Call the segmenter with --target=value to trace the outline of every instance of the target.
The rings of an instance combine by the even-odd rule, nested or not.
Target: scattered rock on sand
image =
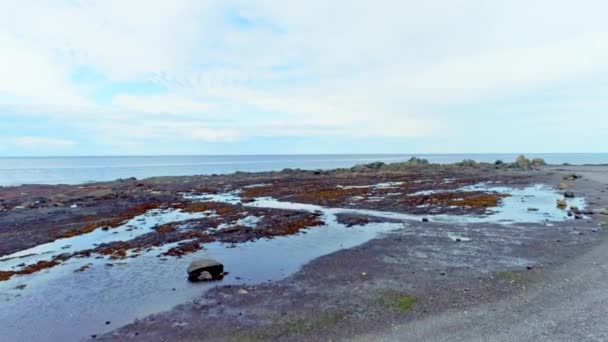
[[[555,187],[559,190],[566,190],[568,187],[569,186],[565,183],[561,183],[559,184]]]
[[[564,193],[564,197],[569,198],[574,198],[575,196],[574,192],[572,191],[567,191]]]

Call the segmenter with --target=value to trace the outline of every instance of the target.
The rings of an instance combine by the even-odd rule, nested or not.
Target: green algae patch
[[[411,311],[417,301],[417,298],[408,294],[399,292],[391,291],[387,291],[377,298],[376,302],[380,306],[390,310],[395,311],[401,313],[407,313]]]
[[[394,298],[393,299],[393,307],[399,311],[402,312],[409,312],[417,301],[415,297],[408,295],[399,295]]]
[[[523,275],[519,272],[513,271],[505,271],[498,273],[497,276],[500,279],[505,280],[511,283],[515,283],[522,282],[524,279]]]

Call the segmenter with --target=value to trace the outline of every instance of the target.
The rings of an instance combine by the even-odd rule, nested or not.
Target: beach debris
[[[574,192],[572,191],[567,191],[564,193],[564,197],[569,198],[574,198],[575,196]]]
[[[219,261],[212,259],[200,259],[192,262],[187,270],[189,280],[194,282],[198,281],[202,281],[221,280],[224,275],[224,266]]]
[[[250,292],[244,289],[239,289],[237,292],[237,293],[242,295],[247,294]]]

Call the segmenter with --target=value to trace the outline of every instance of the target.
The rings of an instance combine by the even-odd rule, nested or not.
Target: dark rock
[[[422,218],[422,222],[429,222],[429,219],[427,218]]]
[[[188,275],[188,279],[193,282],[198,281],[221,280],[224,275],[224,266],[219,262],[215,260],[211,259],[200,259],[192,262],[187,270]]]
[[[570,191],[566,191],[564,194],[564,197],[569,198],[574,198],[575,196],[574,192]]]

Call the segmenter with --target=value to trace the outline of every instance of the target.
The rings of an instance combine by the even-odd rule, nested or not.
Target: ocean
[[[106,156],[84,157],[0,157],[0,186],[7,186],[25,184],[77,184],[98,181],[105,181],[131,177],[143,178],[157,176],[228,174],[238,171],[277,171],[287,168],[316,169],[328,169],[350,167],[356,164],[381,161],[386,163],[404,161],[414,156],[427,159],[435,163],[451,163],[471,159],[481,162],[493,162],[498,159],[505,161],[514,161],[517,154],[362,154],[342,155],[224,155],[212,156],[208,155],[192,156]],[[608,164],[608,153],[546,154],[527,154],[527,156],[544,158],[549,164]]]

